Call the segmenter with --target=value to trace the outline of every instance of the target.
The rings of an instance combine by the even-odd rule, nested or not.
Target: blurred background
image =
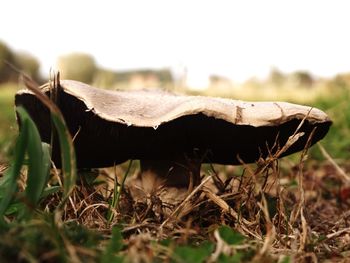
[[[350,157],[350,38],[348,32],[350,21],[348,1],[337,0],[309,1],[294,0],[200,1],[168,0],[132,1],[89,1],[47,0],[27,1],[14,0],[1,3],[0,23],[0,162],[11,156],[14,138],[17,132],[13,107],[13,95],[22,86],[18,73],[11,68],[8,63],[24,71],[41,84],[47,81],[51,70],[60,70],[62,78],[79,80],[101,88],[122,89],[158,88],[180,93],[226,97],[249,100],[280,100],[313,105],[327,112],[335,123],[324,144],[336,159],[345,160]]]

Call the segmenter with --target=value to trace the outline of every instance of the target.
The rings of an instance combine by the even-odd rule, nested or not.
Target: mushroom
[[[248,102],[228,99],[199,96],[182,96],[159,90],[115,91],[95,88],[77,81],[61,80],[57,87],[58,91],[57,105],[61,109],[69,129],[74,138],[78,168],[92,168],[107,167],[122,163],[130,159],[140,160],[141,173],[151,172],[165,181],[168,186],[186,187],[200,183],[200,168],[202,163],[234,164],[249,163],[268,157],[271,151],[281,148],[297,129],[303,135],[286,150],[280,157],[302,150],[305,146],[312,132],[311,145],[323,138],[329,130],[331,121],[327,115],[319,109],[283,102]],[[15,104],[24,106],[37,125],[43,141],[50,143],[51,130],[49,110],[28,90],[19,90],[15,98]],[[53,161],[59,166],[60,158],[58,144],[53,141]],[[46,84],[41,87],[43,92],[50,94],[50,85]]]

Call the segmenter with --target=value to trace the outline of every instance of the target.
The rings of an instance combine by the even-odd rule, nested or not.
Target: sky
[[[346,0],[244,0],[215,0],[211,1],[199,0],[109,0],[90,1],[84,0],[12,0],[1,3],[0,24],[0,39],[16,51],[26,51],[38,58],[42,66],[41,70],[43,74],[48,75],[50,68],[56,69],[57,56],[74,52],[84,52],[92,55],[100,67],[116,70],[169,67],[178,73],[187,68],[189,80],[201,86],[213,74],[227,77],[239,83],[253,77],[264,78],[273,67],[287,73],[298,70],[305,70],[319,77],[330,77],[338,73],[350,71],[350,18],[349,13],[350,2]]]

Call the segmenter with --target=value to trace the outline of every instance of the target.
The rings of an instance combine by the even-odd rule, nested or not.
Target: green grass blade
[[[111,208],[117,209],[119,206],[120,199],[121,193],[124,187],[126,179],[130,171],[132,166],[133,160],[131,160],[130,159],[129,164],[123,178],[120,186],[118,185],[116,177],[114,179],[114,187],[113,196],[107,215],[108,225],[111,223],[114,217],[114,214]]]
[[[233,230],[231,227],[223,225],[224,226],[220,226],[218,230],[221,237],[227,244],[232,245],[238,245],[242,243],[245,239],[245,237],[241,234]]]
[[[5,176],[9,179],[5,189],[3,197],[1,198],[0,207],[0,226],[5,224],[4,217],[5,213],[11,204],[11,202],[17,190],[17,180],[19,173],[20,172],[16,173],[14,168],[10,168],[6,174],[5,172]]]
[[[42,147],[43,157],[43,162],[42,173],[45,177],[45,183],[42,187],[42,190],[43,192],[46,185],[46,184],[49,179],[51,164],[51,147],[49,144],[45,143],[41,143]]]
[[[1,181],[5,182],[1,186],[0,190],[4,193],[1,199],[0,204],[0,220],[3,224],[4,220],[3,217],[13,198],[17,190],[17,180],[20,174],[21,168],[24,162],[24,161],[29,134],[28,122],[25,118],[21,122],[21,129],[16,143],[15,150],[15,155],[14,159],[13,164],[9,170],[5,174]]]
[[[56,114],[52,112],[52,119],[56,129],[59,139],[60,146],[61,152],[62,168],[64,184],[64,200],[68,197],[74,188],[77,176],[76,173],[76,164],[75,153],[73,143],[68,129],[65,123],[63,118]]]
[[[214,249],[214,244],[208,241],[203,242],[203,243],[196,247],[188,245],[177,246],[174,251],[175,253],[173,256],[173,260],[176,262],[187,262],[189,263],[194,262],[192,263],[199,262],[206,262],[205,258],[208,258],[213,251]]]
[[[28,140],[27,144],[28,162],[28,167],[27,186],[25,191],[25,195],[27,200],[32,207],[35,207],[40,198],[46,183],[48,175],[50,162],[49,150],[48,147],[41,143],[41,140],[39,132],[35,124],[32,120],[27,112],[21,107],[16,108],[21,121],[25,120],[28,126]]]
[[[118,262],[122,262],[124,261],[122,257],[117,255],[118,252],[122,249],[123,245],[123,238],[121,232],[121,227],[113,227],[112,232],[112,236],[101,258],[101,263]]]
[[[63,206],[70,194],[74,188],[77,176],[76,173],[76,160],[73,142],[63,116],[61,112],[55,103],[40,90],[35,83],[26,77],[24,80],[28,89],[30,89],[41,102],[50,110],[52,121],[56,129],[58,135],[61,152],[62,168],[64,188],[63,198],[59,208]],[[59,79],[55,79],[53,82],[53,89],[59,88]]]

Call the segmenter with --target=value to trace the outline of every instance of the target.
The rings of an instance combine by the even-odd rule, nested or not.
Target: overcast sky
[[[215,0],[211,1],[189,0],[138,0],[112,1],[62,0],[58,1],[46,0],[12,0],[1,3],[0,26],[0,38],[16,51],[27,51],[37,57],[42,64],[42,73],[48,74],[50,67],[55,68],[56,60],[59,55],[77,51],[86,52],[92,55],[100,66],[112,69],[151,68],[170,67],[174,69],[186,66],[190,77],[198,80],[212,74],[224,75],[237,81],[242,81],[253,76],[263,77],[274,67],[286,72],[297,70],[306,70],[318,76],[331,76],[337,73],[350,71],[350,1],[344,0],[307,0],[244,0],[239,1],[229,0],[225,1]]]

